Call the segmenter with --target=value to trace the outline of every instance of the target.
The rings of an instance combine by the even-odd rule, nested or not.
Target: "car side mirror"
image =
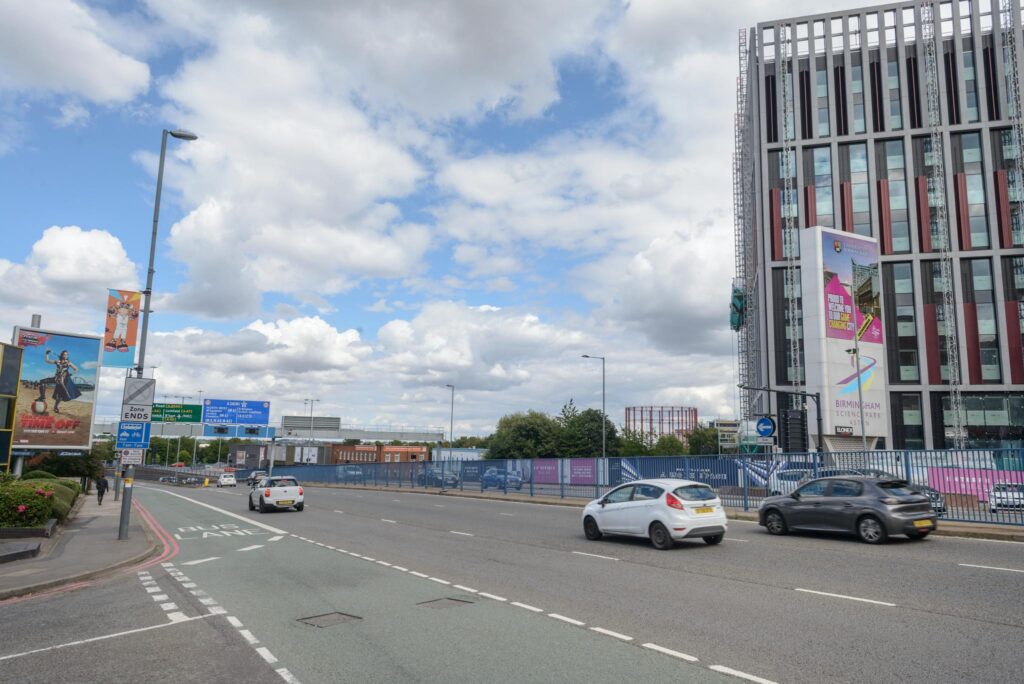
[[[800,495],[798,492],[794,492],[789,496],[795,500],[800,500]]]
[[[602,498],[599,502],[599,503],[602,508],[606,506],[607,502],[607,500],[606,498]]]

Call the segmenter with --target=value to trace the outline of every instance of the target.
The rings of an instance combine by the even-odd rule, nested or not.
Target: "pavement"
[[[141,516],[133,514],[127,540],[118,541],[120,501],[114,502],[112,492],[108,492],[101,507],[93,494],[80,496],[75,506],[73,519],[59,528],[59,533],[44,541],[39,554],[32,558],[0,564],[0,600],[45,590],[65,584],[84,581],[115,569],[140,562],[154,553],[158,547],[158,540],[148,533]]]

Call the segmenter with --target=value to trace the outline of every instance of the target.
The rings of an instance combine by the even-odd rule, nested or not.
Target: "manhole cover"
[[[439,599],[428,601],[417,604],[417,605],[435,609],[441,609],[458,607],[466,605],[472,605],[473,601],[451,598],[442,598]]]
[[[360,617],[339,612],[333,612],[325,614],[298,619],[298,621],[309,625],[322,628],[355,621],[362,620]]]

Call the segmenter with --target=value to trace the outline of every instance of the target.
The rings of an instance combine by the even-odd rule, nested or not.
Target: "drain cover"
[[[458,607],[466,605],[472,605],[473,602],[467,600],[451,598],[443,598],[439,599],[428,601],[417,604],[417,605],[435,609],[441,609]]]
[[[298,619],[298,621],[316,627],[322,628],[355,621],[362,620],[360,617],[339,612],[333,612],[325,614]]]

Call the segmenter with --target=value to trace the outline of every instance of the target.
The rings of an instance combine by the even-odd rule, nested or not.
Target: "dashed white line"
[[[159,587],[157,586],[154,586],[150,587],[145,587],[146,592],[151,594],[160,592],[161,591]]]
[[[511,513],[499,512],[499,515],[510,517],[512,517],[515,515]]]
[[[992,570],[1012,572],[1019,573],[1024,573],[1024,569],[1019,569],[991,566],[968,564],[959,563],[958,566],[972,568]]]
[[[168,619],[174,622],[180,622],[185,621],[189,619],[183,612],[173,612],[167,614]]]
[[[462,585],[454,584],[453,588],[471,593],[478,593],[478,590],[474,589]]]
[[[253,545],[246,547],[237,550],[240,552],[245,552],[261,548],[263,548],[263,545]]]
[[[478,592],[478,595],[487,598],[500,602],[506,602],[507,600],[506,598],[499,596],[483,592]]]
[[[439,504],[434,504],[435,507],[443,508],[444,506],[445,505]]]
[[[242,627],[243,623],[236,617],[232,616],[228,616],[226,618],[231,625],[237,629]]]
[[[225,608],[218,606],[213,606],[208,609],[208,613],[212,615],[223,615],[227,612]]]
[[[217,601],[210,597],[199,598],[200,603],[205,606],[210,606],[217,605]]]
[[[577,626],[583,626],[586,624],[584,622],[573,619],[556,613],[548,613],[547,615],[552,618]]]
[[[279,529],[245,516],[237,514],[222,508],[215,506],[172,492],[158,488],[149,487],[141,485],[144,488],[182,499],[222,514],[245,522],[247,526],[256,526],[275,534],[288,534],[285,530]],[[171,567],[174,563],[164,563],[163,567]]]
[[[177,610],[177,605],[172,602],[160,604],[160,608],[165,611]]]
[[[404,572],[408,572],[408,569],[404,567],[396,565],[393,565],[392,568],[399,571]]]
[[[336,510],[332,511],[338,514],[344,514],[344,511],[338,510]]]
[[[429,578],[429,575],[428,575],[414,571],[410,571],[410,574],[421,578]]]
[[[377,560],[373,558],[368,556],[364,556],[361,558],[365,561],[371,562],[375,562]]]
[[[158,595],[154,595],[150,598],[157,602],[166,601],[170,598],[167,594],[159,594]]]
[[[270,664],[278,663],[278,659],[265,647],[257,647],[255,650],[259,653],[264,660]]]
[[[591,627],[590,630],[599,633],[624,641],[632,641],[633,637],[599,627]]]
[[[724,666],[718,665],[713,665],[708,669],[721,673],[726,674],[760,684],[776,684],[776,682]]]
[[[522,608],[532,612],[539,613],[545,612],[540,608],[539,608],[526,604],[518,602],[511,602],[510,605]]]
[[[730,537],[726,537],[723,541],[732,542],[748,542],[751,540],[735,538]]]
[[[300,684],[298,679],[286,668],[280,668],[274,671],[288,684]]]
[[[185,588],[190,589],[194,588],[198,585],[197,584],[192,582],[182,582],[182,587]]]
[[[278,535],[271,537],[267,540],[270,542],[275,542],[280,540],[283,539],[283,535]]]
[[[381,521],[386,523],[393,524],[397,524],[397,522],[396,520],[386,519],[381,519]]]
[[[376,563],[387,567],[391,567],[393,565],[392,564],[381,560],[377,560]]]
[[[644,643],[641,647],[689,662],[698,662],[698,658],[693,656],[670,649],[661,646],[653,643]]]
[[[800,588],[794,588],[795,591],[849,600],[891,607],[895,607],[897,604],[881,601],[839,594]]]
[[[192,566],[220,559],[220,557],[210,557],[208,558],[201,559],[185,562],[181,564],[187,566]]]
[[[254,645],[260,642],[249,630],[245,629],[238,629],[239,633],[243,636],[250,645]]]
[[[435,577],[428,577],[429,580],[442,584],[447,585],[451,585],[451,582],[446,580]]]
[[[474,535],[475,534],[463,532],[460,531],[450,530],[450,533],[453,534],[462,536],[473,537]]]
[[[621,560],[619,558],[595,554],[576,551],[572,551],[573,554],[578,555],[597,558],[615,561]]]

